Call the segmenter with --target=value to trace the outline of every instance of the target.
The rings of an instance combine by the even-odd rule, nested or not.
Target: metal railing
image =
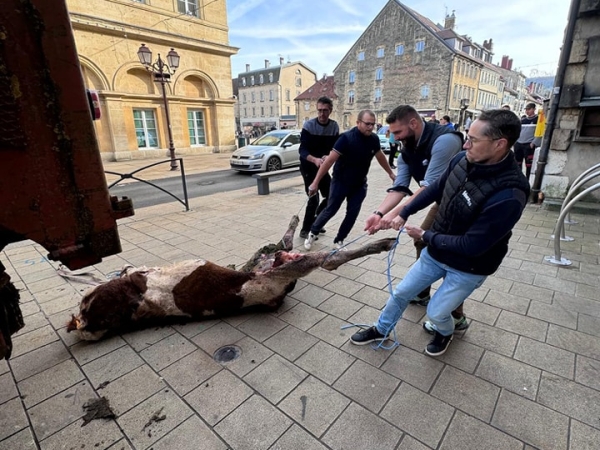
[[[561,206],[560,212],[555,227],[554,234],[550,237],[554,239],[554,255],[545,257],[545,260],[553,264],[563,266],[568,266],[573,263],[569,260],[562,257],[560,246],[561,241],[574,241],[575,239],[565,234],[565,224],[575,224],[578,222],[571,219],[570,212],[572,208],[579,200],[595,190],[600,189],[600,183],[597,183],[585,189],[581,192],[577,194],[578,191],[584,184],[600,175],[600,163],[591,167],[582,173],[573,183],[568,190],[565,198]]]
[[[172,193],[155,184],[150,181],[139,178],[134,175],[142,171],[158,165],[167,163],[171,164],[172,160],[170,159],[153,163],[135,170],[133,172],[124,174],[116,172],[105,170],[105,173],[121,177],[119,179],[108,186],[108,190],[126,179],[132,179],[149,185],[167,194],[184,205],[187,211],[189,211],[189,202],[185,174],[183,158],[174,158],[180,162],[179,163],[184,199],[181,199]]]

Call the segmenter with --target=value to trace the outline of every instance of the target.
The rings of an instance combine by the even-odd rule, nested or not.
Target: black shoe
[[[309,231],[307,230],[301,230],[299,234],[299,237],[305,239],[309,236],[308,235]]]
[[[351,336],[350,340],[352,344],[359,345],[365,345],[377,341],[385,341],[389,335],[385,336],[379,332],[375,326],[359,331]]]
[[[444,336],[435,330],[434,339],[428,344],[425,350],[426,354],[433,356],[439,356],[444,354],[453,338],[453,335],[448,336]]]
[[[398,168],[394,165],[390,165],[391,169],[395,169]]]
[[[429,294],[425,295],[427,296],[422,297],[418,295],[413,298],[410,302],[411,303],[426,307],[428,304],[431,298]]]
[[[318,234],[322,234],[326,233],[326,231],[323,227],[318,233]]]

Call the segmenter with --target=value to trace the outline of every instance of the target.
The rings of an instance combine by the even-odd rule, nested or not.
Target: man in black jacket
[[[408,105],[403,105],[394,109],[386,119],[391,133],[404,144],[397,162],[397,175],[394,184],[381,204],[368,218],[365,225],[365,230],[372,234],[381,229],[390,229],[392,221],[398,214],[404,205],[399,204],[408,195],[410,201],[426,187],[434,182],[443,174],[452,158],[460,151],[463,143],[462,134],[449,127],[431,122],[424,122],[416,110]],[[411,301],[426,307],[430,299],[430,287],[428,286]],[[467,329],[468,323],[461,307],[454,314],[457,329]],[[425,230],[429,229],[438,208],[433,205],[420,227]],[[420,240],[416,240],[415,245],[418,258],[426,245]],[[421,186],[414,194],[409,188],[412,178]]]
[[[451,341],[454,328],[451,312],[458,306],[498,268],[507,252],[512,229],[521,216],[529,195],[529,184],[516,162],[510,149],[518,137],[521,127],[519,119],[509,110],[489,110],[482,113],[472,125],[464,147],[467,152],[461,152],[453,158],[448,169],[438,180],[427,187],[406,206],[392,222],[394,230],[403,227],[408,217],[435,201],[440,206],[431,228],[426,231],[417,226],[405,225],[409,236],[423,240],[427,247],[396,288],[374,326],[356,333],[350,338],[354,344],[361,345],[386,339],[408,305],[411,298],[424,287],[443,278],[441,285],[432,297],[427,309],[429,320],[423,327],[435,335],[425,351],[432,356],[443,355]]]
[[[301,134],[299,151],[300,157],[300,169],[304,182],[307,195],[309,187],[316,177],[319,168],[333,147],[339,136],[339,128],[337,122],[329,118],[333,108],[333,101],[327,97],[322,97],[317,100],[317,117],[305,122]],[[319,185],[322,200],[319,204],[319,194],[311,196],[308,200],[304,218],[300,233],[301,238],[306,239],[313,223],[322,210],[326,208],[329,195],[331,179],[329,174],[325,174]]]

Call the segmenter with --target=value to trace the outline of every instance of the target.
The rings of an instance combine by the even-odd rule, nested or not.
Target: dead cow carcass
[[[294,216],[286,233],[278,245],[273,244],[259,250],[239,271],[202,260],[192,260],[161,268],[125,267],[119,277],[94,288],[83,297],[80,306],[80,313],[72,318],[68,325],[67,331],[78,331],[83,340],[98,340],[108,332],[124,331],[151,325],[170,323],[174,320],[197,320],[209,317],[221,317],[248,311],[273,311],[281,305],[287,293],[293,289],[298,278],[305,276],[320,266],[327,270],[334,270],[344,263],[364,256],[390,250],[394,243],[394,239],[378,240],[353,250],[334,252],[326,251],[303,254],[291,252],[293,245],[293,236],[298,223],[298,217]]]

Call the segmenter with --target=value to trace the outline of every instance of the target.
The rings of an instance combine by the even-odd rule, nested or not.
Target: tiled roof
[[[294,100],[315,100],[323,96],[326,96],[332,99],[336,99],[337,97],[334,90],[334,76],[326,76],[316,82],[306,90],[296,97]]]

